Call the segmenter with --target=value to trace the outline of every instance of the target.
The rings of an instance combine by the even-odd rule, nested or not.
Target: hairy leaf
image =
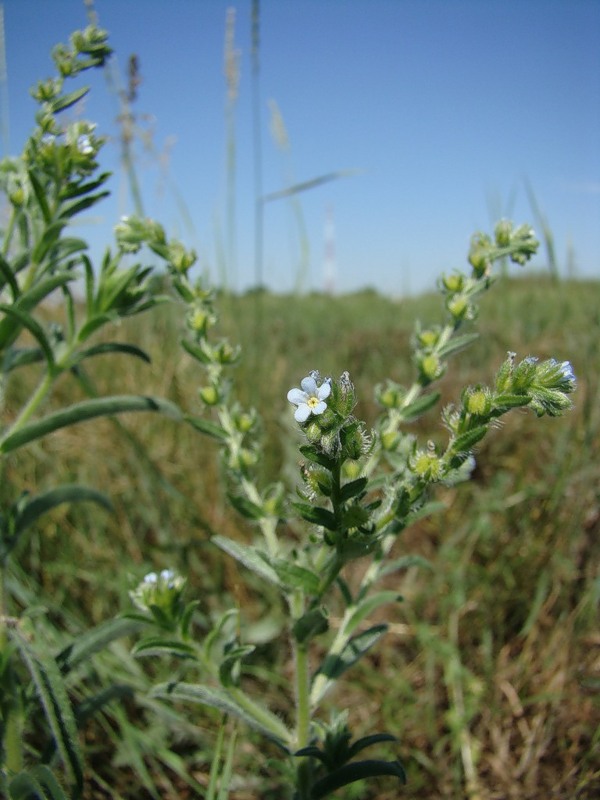
[[[159,398],[147,396],[126,395],[91,399],[82,401],[22,427],[13,433],[9,432],[7,436],[0,442],[0,452],[7,453],[59,429],[102,416],[109,416],[122,413],[146,411],[158,412],[175,419],[181,419],[181,413],[177,406],[169,401]]]
[[[46,653],[42,653],[16,629],[10,629],[10,635],[27,666],[41,702],[53,739],[74,785],[80,791],[83,781],[83,761],[79,746],[74,715],[60,671],[54,658]]]
[[[278,586],[281,586],[281,582],[277,573],[269,563],[265,559],[260,556],[254,548],[235,541],[227,537],[216,535],[211,538],[211,541],[218,547],[264,579]]]

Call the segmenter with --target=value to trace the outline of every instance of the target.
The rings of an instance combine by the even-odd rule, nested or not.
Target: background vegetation
[[[399,736],[398,752],[408,770],[407,798],[594,798],[600,793],[600,634],[598,627],[600,544],[600,408],[597,401],[600,330],[600,284],[532,277],[501,281],[482,301],[479,342],[454,358],[454,366],[442,383],[443,401],[454,399],[466,383],[491,378],[507,351],[571,359],[578,381],[574,412],[558,420],[537,421],[527,411],[512,413],[501,436],[490,435],[478,450],[475,479],[453,491],[439,490],[440,512],[408,530],[398,545],[398,554],[411,553],[428,560],[389,580],[404,595],[386,639],[349,674],[342,687],[357,733],[377,728]],[[252,680],[276,697],[278,687],[264,681],[266,660],[273,659],[283,618],[275,597],[252,591],[252,579],[208,542],[213,531],[244,540],[250,531],[223,498],[217,457],[208,440],[160,416],[134,415],[66,428],[10,460],[0,493],[8,486],[34,491],[64,480],[94,485],[107,492],[115,504],[114,516],[87,505],[58,509],[43,518],[13,562],[10,591],[23,607],[34,605],[35,625],[76,634],[130,606],[128,592],[150,568],[176,567],[189,576],[188,596],[201,599],[200,612],[208,616],[229,601],[241,607],[248,626],[243,635],[259,645],[251,661]],[[221,295],[222,321],[232,340],[244,343],[244,357],[236,372],[241,402],[256,406],[265,418],[265,478],[280,476],[296,435],[285,392],[312,368],[333,376],[349,369],[360,399],[358,413],[368,421],[374,418],[373,384],[389,377],[403,383],[411,374],[408,345],[415,318],[433,322],[440,314],[438,295],[391,301],[370,290],[347,296],[276,296],[260,291],[241,296]],[[135,661],[121,642],[73,678],[72,692],[85,694],[108,676],[122,686],[127,700],[112,704],[86,728],[89,797],[200,797],[207,782],[216,717],[210,710],[163,707],[143,695],[151,679],[167,677],[176,665]],[[118,379],[118,391],[162,395],[193,410],[201,380],[177,344],[180,321],[170,304],[124,323],[123,337],[154,356],[151,366],[131,359]],[[254,783],[233,784],[232,799],[278,798],[277,779],[259,742],[244,736],[236,754],[236,772],[254,775]],[[347,789],[339,797],[385,799],[399,796],[397,786],[382,783],[367,790]],[[103,393],[115,385],[114,361],[96,359],[94,379]],[[17,382],[6,399],[6,409],[17,408],[32,387]],[[435,413],[417,424],[434,441],[441,433]],[[282,675],[287,669],[287,654],[279,649]],[[60,383],[54,401],[60,407]]]

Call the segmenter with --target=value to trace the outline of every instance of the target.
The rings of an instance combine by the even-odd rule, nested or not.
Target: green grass
[[[571,360],[578,380],[574,412],[558,420],[536,420],[524,410],[509,415],[502,431],[490,435],[479,449],[473,481],[456,489],[437,492],[446,509],[406,532],[396,548],[430,559],[431,570],[412,568],[392,583],[406,598],[393,614],[391,633],[337,690],[337,698],[350,708],[357,734],[386,729],[399,737],[398,752],[408,767],[409,784],[401,793],[388,784],[340,797],[385,800],[393,798],[593,798],[600,792],[600,635],[597,622],[600,593],[600,409],[599,404],[600,284],[531,278],[499,282],[481,303],[480,341],[455,357],[442,387],[444,403],[457,397],[464,383],[491,380],[507,351]],[[137,415],[67,428],[10,460],[5,480],[30,492],[66,480],[88,483],[107,492],[116,506],[113,517],[90,507],[60,509],[45,517],[18,554],[25,571],[14,579],[15,591],[30,591],[40,610],[72,632],[108,618],[128,605],[127,589],[151,567],[174,565],[190,575],[190,593],[198,594],[205,614],[236,602],[253,625],[267,618],[275,631],[280,621],[275,598],[255,590],[250,578],[209,544],[211,531],[242,538],[251,532],[224,500],[216,452],[208,440],[157,416]],[[243,342],[245,356],[235,373],[241,401],[261,411],[267,445],[263,467],[265,481],[293,472],[295,432],[285,394],[310,368],[335,376],[348,369],[357,387],[359,417],[374,420],[373,385],[388,377],[407,383],[413,374],[407,351],[415,320],[437,322],[441,311],[437,294],[394,301],[368,291],[342,297],[253,295],[221,297],[222,325],[233,342]],[[141,790],[127,763],[136,762],[161,798],[196,796],[210,769],[207,753],[218,722],[211,713],[177,712],[161,725],[142,701],[151,675],[170,668],[140,664],[113,650],[86,680],[114,674],[140,691],[140,698],[92,726],[86,736],[95,754],[89,796],[152,797],[149,787]],[[94,380],[100,389],[162,394],[191,409],[197,407],[197,390],[203,381],[178,345],[179,312],[168,305],[125,326],[118,338],[138,344],[153,356],[152,366],[127,360],[115,375],[116,358],[95,360]],[[232,800],[277,797],[276,770],[255,772],[262,746],[253,740],[237,752],[235,772],[252,774],[254,780],[232,793]],[[251,663],[255,682],[263,681],[267,659],[276,656],[283,671],[287,655],[267,640]],[[436,439],[444,434],[435,412],[417,424],[421,436]],[[12,387],[6,405],[16,407],[27,385]],[[198,783],[190,795],[178,773],[188,769]],[[465,793],[464,768],[474,767],[470,796]],[[73,399],[72,385],[65,381],[56,394]],[[272,684],[269,690],[285,713],[285,699]]]

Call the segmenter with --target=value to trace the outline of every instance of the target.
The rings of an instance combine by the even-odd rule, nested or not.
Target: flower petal
[[[320,415],[321,414],[327,409],[327,405],[325,402],[321,401],[319,404],[312,408],[312,413],[316,415]]]
[[[319,400],[324,400],[330,395],[331,391],[331,384],[326,380],[318,389],[316,395]]]
[[[302,390],[297,388],[293,388],[288,392],[287,397],[289,402],[295,405],[299,405],[304,402],[305,404],[308,399],[308,395]]]
[[[317,391],[317,385],[315,379],[311,376],[307,376],[301,380],[301,386],[304,391],[309,395],[315,395]]]
[[[294,416],[297,422],[305,422],[311,414],[311,409],[305,402],[299,405],[294,414]]]

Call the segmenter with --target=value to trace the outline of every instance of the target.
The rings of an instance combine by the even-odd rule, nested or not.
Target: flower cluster
[[[135,606],[141,611],[153,614],[158,614],[161,618],[174,619],[181,604],[181,597],[185,586],[186,580],[172,569],[164,569],[160,573],[152,572],[148,573],[137,587],[130,592],[130,597]]]

